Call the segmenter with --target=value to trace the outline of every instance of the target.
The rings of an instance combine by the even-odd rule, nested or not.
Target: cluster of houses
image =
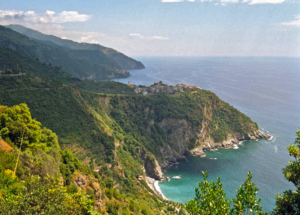
[[[133,85],[128,82],[128,86],[132,87],[134,89],[134,93],[138,94],[149,95],[160,93],[169,94],[177,94],[186,91],[196,90],[201,88],[194,86],[183,84],[184,83],[173,86],[163,84],[161,81],[159,82],[147,87],[139,85],[140,86]]]

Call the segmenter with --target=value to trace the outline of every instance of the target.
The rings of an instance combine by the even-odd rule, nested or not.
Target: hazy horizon
[[[19,24],[44,33],[79,42],[96,43],[112,48],[131,56],[261,56],[300,57],[300,0],[295,0],[169,0],[145,0],[133,1],[127,0],[97,1],[93,0],[89,1],[69,0],[64,1],[52,0],[39,1],[33,0],[24,1],[16,0],[2,2],[0,10],[0,25]]]

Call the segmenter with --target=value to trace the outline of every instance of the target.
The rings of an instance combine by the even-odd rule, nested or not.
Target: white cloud
[[[223,5],[227,3],[239,3],[239,0],[220,0],[222,6]],[[222,3],[223,3],[223,4],[222,5]]]
[[[286,1],[287,0],[244,0],[243,2],[249,3],[250,5],[257,4],[280,4]]]
[[[185,0],[162,0],[162,2],[166,3],[179,2],[183,2]]]
[[[300,27],[300,14],[296,16],[295,15],[295,20],[290,21],[288,22],[284,22],[280,24],[282,25],[296,27]]]
[[[220,5],[222,5],[229,3],[248,3],[249,5],[260,4],[280,4],[288,0],[162,0],[160,1],[166,3],[183,2],[197,2],[195,1],[202,2],[208,2],[217,1],[221,3]],[[215,5],[219,5],[218,3],[215,3]]]
[[[140,34],[135,33],[131,33],[130,35],[129,33],[129,36],[134,37],[136,37],[140,39],[155,40],[168,40],[171,38],[159,36],[144,36]]]
[[[149,37],[154,39],[157,40],[168,40],[171,38],[159,36],[152,36],[154,37]]]
[[[190,2],[194,2],[197,0],[162,0],[161,2],[167,3],[178,2],[182,2],[186,1]]]
[[[21,22],[43,23],[56,23],[77,22],[84,22],[90,19],[91,17],[90,15],[82,14],[80,14],[76,11],[63,11],[60,13],[55,13],[57,12],[47,10],[45,13],[40,14],[33,11],[29,11],[25,12],[24,11],[6,10],[0,10],[0,21]]]
[[[146,38],[140,34],[134,33],[130,33],[132,34],[128,34],[133,37],[137,37],[142,39]]]

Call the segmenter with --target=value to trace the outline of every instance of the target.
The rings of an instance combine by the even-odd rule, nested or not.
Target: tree
[[[296,133],[297,135],[295,142],[288,147],[287,150],[291,156],[296,160],[290,161],[289,160],[289,164],[283,169],[283,175],[284,173],[286,179],[294,184],[296,188],[296,191],[288,190],[283,193],[283,195],[277,194],[276,197],[276,207],[273,212],[273,214],[299,215],[300,213],[300,159],[299,161],[300,155],[300,127]]]
[[[221,181],[219,177],[217,178],[217,182],[207,182],[207,173],[203,172],[204,181],[199,183],[199,188],[195,188],[196,199],[190,200],[186,207],[187,211],[191,214],[208,214],[212,215],[223,214],[237,214],[235,215],[244,214],[266,214],[262,211],[262,207],[259,205],[260,199],[256,200],[256,195],[258,190],[252,182],[252,176],[251,172],[248,173],[248,177],[244,183],[237,192],[236,199],[228,200],[226,198],[226,194],[223,189]]]
[[[195,193],[196,197],[194,200],[190,200],[188,204],[186,204],[186,208],[189,213],[194,215],[199,214],[209,214],[213,215],[222,214],[229,214],[230,210],[230,201],[226,199],[226,195],[222,187],[222,185],[221,181],[219,177],[217,178],[217,182],[211,182],[207,181],[207,173],[203,171],[202,175],[203,174],[204,181],[199,183],[199,188],[195,188]]]
[[[86,195],[81,192],[77,193],[67,193],[66,188],[62,186],[57,178],[47,177],[42,180],[39,176],[35,176],[27,179],[24,183],[25,188],[23,192],[16,195],[10,195],[9,198],[0,198],[0,214],[7,214],[11,215],[16,214],[80,214],[85,215],[100,214],[93,211],[93,207],[92,202]],[[12,170],[10,174],[14,174],[13,173]],[[14,181],[12,181],[12,183],[17,183]],[[13,178],[13,175],[9,176]],[[14,180],[19,181],[17,179]]]
[[[45,128],[41,129],[41,123],[32,118],[30,111],[26,104],[22,103],[22,104],[11,107],[4,106],[0,106],[0,136],[7,141],[12,143],[18,147],[23,151],[28,148],[32,151],[36,150],[38,148],[44,149],[51,148],[59,148],[58,141],[56,134],[50,130]],[[20,146],[22,141],[22,147]]]
[[[252,181],[252,176],[251,172],[248,172],[248,177],[241,187],[236,191],[237,195],[236,194],[236,199],[231,199],[234,204],[232,210],[231,208],[231,213],[234,214],[262,214],[266,214],[262,211],[262,207],[259,204],[261,200],[262,199],[256,199],[256,195],[258,191],[258,187],[257,189]]]

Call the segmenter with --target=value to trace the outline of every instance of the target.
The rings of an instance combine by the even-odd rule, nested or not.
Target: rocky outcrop
[[[157,160],[155,159],[146,159],[145,162],[145,168],[147,175],[155,179],[156,180],[161,180],[163,178],[163,174],[160,166]]]
[[[162,172],[160,164],[159,164],[154,155],[153,155],[148,152],[147,152],[143,149],[138,149],[138,152],[141,159],[144,160],[144,167],[143,169],[148,176],[155,179],[156,180],[161,180],[163,177],[163,172]]]
[[[212,150],[218,148],[236,148],[240,141],[248,140],[269,139],[271,135],[263,134],[260,130],[256,130],[250,133],[244,135],[238,134],[240,133],[228,134],[228,139],[221,142],[216,143],[210,135],[207,127],[208,121],[203,121],[202,125],[196,128],[191,126],[187,120],[183,119],[164,119],[159,125],[164,131],[168,139],[172,144],[172,148],[169,144],[165,144],[160,150],[161,155],[161,159],[158,158],[161,167],[163,171],[170,167],[178,161],[182,161],[186,160],[186,156],[188,155],[201,157],[205,157],[206,155],[204,151],[208,150]],[[209,118],[209,114],[207,114],[207,118]]]
[[[72,183],[76,185],[79,189],[85,190],[85,191],[89,189],[93,191],[95,198],[95,203],[94,207],[97,208],[101,208],[105,205],[102,201],[102,194],[100,186],[97,180],[92,177],[93,176],[88,175],[84,175],[77,171],[73,174]]]
[[[206,157],[206,155],[203,151],[203,148],[201,147],[197,147],[195,148],[190,151],[192,156],[202,157]]]

